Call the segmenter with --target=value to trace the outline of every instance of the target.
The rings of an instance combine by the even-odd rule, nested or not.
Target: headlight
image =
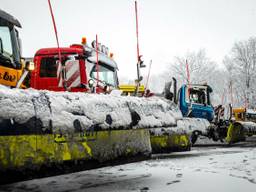
[[[94,87],[95,85],[95,81],[93,79],[89,79],[88,84],[90,88]]]

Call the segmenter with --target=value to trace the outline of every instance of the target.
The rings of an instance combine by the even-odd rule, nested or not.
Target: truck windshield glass
[[[207,93],[206,89],[202,88],[193,88],[193,87],[189,89],[189,99],[188,97],[188,93],[186,98],[187,102],[189,102],[199,104],[200,104],[204,105],[208,103],[207,100]]]
[[[0,26],[0,37],[2,41],[3,55],[9,58],[11,58],[13,54],[12,46],[11,37],[10,29],[6,26]]]
[[[108,85],[114,86],[115,88],[116,84],[116,73],[114,69],[115,68],[108,67],[104,65],[99,64],[99,81],[100,81],[107,84]],[[91,75],[91,76],[93,79],[97,79],[97,70],[96,65],[95,65],[92,70]]]

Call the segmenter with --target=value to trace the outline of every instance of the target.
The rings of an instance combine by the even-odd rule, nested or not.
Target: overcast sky
[[[244,40],[256,34],[256,0],[138,0],[139,10],[139,20],[140,46],[141,52],[147,64],[151,58],[153,60],[152,71],[151,73],[156,74],[162,72],[175,55],[183,55],[188,51],[196,51],[201,48],[205,48],[208,56],[213,60],[221,64],[223,58],[230,50],[234,42],[240,40]],[[135,24],[134,0],[51,0],[59,33],[61,46],[68,46],[73,43],[80,43],[82,36],[86,36],[89,42],[95,39],[95,35],[98,34],[100,42],[109,47],[115,58],[119,66],[119,75],[135,78],[136,74],[136,47]],[[23,27],[20,31],[23,44],[23,56],[32,57],[39,48],[56,46],[56,43],[47,0],[0,0],[0,8],[13,15],[20,20]]]

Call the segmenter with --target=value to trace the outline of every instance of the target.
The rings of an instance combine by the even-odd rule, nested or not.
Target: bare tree
[[[249,108],[250,107],[255,107],[256,105],[255,99],[256,87],[255,82],[256,84],[256,37],[252,37],[247,40],[238,42],[235,43],[230,54],[224,58],[224,63],[227,70],[230,74],[229,76],[229,80],[232,84],[235,92],[235,98],[237,98],[236,104],[239,105],[247,104]]]
[[[212,97],[212,102],[215,106],[216,105],[221,103],[222,97],[224,91],[224,87],[226,83],[226,72],[218,67],[217,63],[208,58],[204,49],[202,49],[196,52],[188,52],[183,56],[178,56],[174,58],[174,62],[172,62],[170,66],[169,73],[173,76],[177,78],[179,86],[182,84],[186,84],[188,81],[187,73],[186,68],[186,61],[187,59],[190,76],[190,80],[189,80],[191,84],[199,84],[206,83],[212,87],[214,91]]]
[[[200,83],[207,82],[211,77],[214,73],[216,67],[216,63],[210,60],[206,55],[206,50],[202,49],[197,52],[188,52],[185,56],[179,57],[175,57],[175,59],[173,63],[171,63],[171,73],[175,75],[178,80],[183,83],[187,83],[188,81],[187,73],[186,68],[186,60],[188,63],[188,65],[190,77],[190,83]]]

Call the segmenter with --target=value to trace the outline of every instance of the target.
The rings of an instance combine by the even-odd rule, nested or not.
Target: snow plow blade
[[[19,170],[27,169],[38,170],[40,167],[54,163],[59,164],[69,161],[78,161],[82,160],[86,162],[93,161],[98,162],[97,167],[105,162],[115,160],[122,158],[130,159],[139,156],[145,158],[149,157],[151,153],[151,149],[149,129],[156,127],[164,128],[175,126],[177,117],[181,117],[181,114],[176,105],[166,99],[155,97],[149,98],[127,97],[121,96],[63,92],[39,91],[31,89],[26,90],[14,89],[10,89],[0,86],[0,103],[1,107],[0,118],[0,171],[2,173],[11,169]]]
[[[78,170],[84,170],[101,167],[105,165],[110,165],[114,164],[118,161],[125,163],[148,159],[150,156],[151,151],[149,139],[149,135],[148,130],[138,129],[136,130],[123,130],[101,131],[84,135],[77,134],[73,135],[46,134],[42,135],[30,135],[8,136],[0,136],[0,173],[1,179],[0,183],[7,183],[13,181],[18,181],[28,177],[31,178],[38,177],[45,168],[48,168],[47,172],[54,170],[56,165],[64,165],[68,163],[75,163],[82,162]],[[48,173],[51,175],[56,173]]]
[[[174,133],[176,132],[171,133],[167,133],[159,135],[154,135],[154,132],[151,132],[150,138],[152,150],[152,153],[165,153],[183,151],[189,151],[191,147],[191,144],[190,139],[188,134],[184,133]]]
[[[247,140],[246,139],[246,137],[251,136],[256,134],[256,123],[252,122],[238,121],[236,121],[232,123],[231,122],[228,128],[227,134],[226,141],[227,142],[230,144],[239,142]]]
[[[171,152],[182,151],[186,151],[190,150],[192,145],[196,142],[197,138],[194,138],[200,135],[207,135],[208,130],[210,125],[208,121],[204,119],[198,118],[183,118],[177,120],[177,124],[173,127],[165,128],[160,128],[150,129],[150,135],[152,151],[154,153]]]

